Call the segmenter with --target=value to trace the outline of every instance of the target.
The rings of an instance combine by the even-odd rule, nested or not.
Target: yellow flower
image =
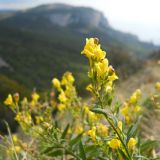
[[[159,91],[160,91],[160,82],[158,82],[155,84],[155,88]]]
[[[97,127],[97,132],[100,134],[98,135],[104,136],[108,136],[108,127],[107,126],[100,123]]]
[[[60,93],[58,98],[60,101],[61,102],[66,102],[67,99],[65,94],[64,91],[60,91],[62,92]]]
[[[105,87],[105,91],[107,92],[111,92],[113,89],[113,83],[114,82],[110,81],[106,83],[104,87]]]
[[[94,38],[93,38],[88,39],[87,37],[86,42],[86,44],[83,51],[81,53],[86,55],[87,58],[92,59],[90,58],[94,56],[94,51],[97,46],[97,44],[95,42]]]
[[[131,122],[131,118],[129,116],[125,116],[125,119],[128,124]]]
[[[56,87],[58,89],[62,88],[61,87],[60,81],[56,78],[55,77],[52,81],[52,82],[55,88]]]
[[[125,103],[125,105],[121,110],[122,115],[123,113],[123,116],[127,116],[129,112],[129,108]]]
[[[83,131],[83,127],[80,125],[76,125],[75,132],[77,134],[81,134]]]
[[[17,143],[18,139],[16,135],[13,135],[12,138],[14,143]]]
[[[25,129],[25,126],[26,124],[29,125],[32,123],[32,119],[30,114],[26,112],[18,112],[15,118],[15,119],[18,123],[22,124]]]
[[[138,106],[138,105],[134,107],[133,111],[137,113],[141,111],[141,106]]]
[[[15,150],[18,155],[21,151],[21,147],[19,146],[15,146]]]
[[[109,81],[113,81],[117,79],[118,79],[118,77],[115,73],[115,72],[110,76],[108,78]]]
[[[106,92],[109,92],[107,93],[112,92],[113,88],[111,87],[113,86],[107,85],[105,87]]]
[[[59,111],[64,111],[62,110],[66,109],[66,105],[61,103],[60,104],[59,103],[57,107]]]
[[[120,140],[119,140],[115,138],[113,139],[109,142],[109,146],[113,149],[117,149],[120,148],[121,143]]]
[[[94,57],[93,58],[97,61],[101,61],[105,58],[106,54],[106,52],[101,49],[99,44],[98,46],[97,44],[97,46],[94,52]]]
[[[35,117],[36,119],[36,124],[41,124],[39,123],[43,122],[43,120],[44,120],[42,116],[37,116]]]
[[[50,128],[51,130],[52,126],[50,123],[46,122],[44,122],[43,125],[46,129]]]
[[[130,98],[129,102],[132,104],[138,103],[137,102],[139,99],[141,95],[141,90],[139,89],[137,89],[132,95]]]
[[[94,122],[98,120],[98,118],[96,114],[90,111],[88,113],[88,117],[89,121]]]
[[[38,93],[34,92],[32,95],[32,100],[35,102],[37,102],[40,97]]]
[[[87,114],[90,112],[89,107],[85,106],[84,107],[84,112]]]
[[[13,99],[11,94],[9,94],[7,98],[4,102],[5,105],[12,105],[13,103]]]
[[[91,140],[96,141],[96,127],[92,127],[88,132],[88,135],[93,139]]]
[[[96,63],[96,68],[98,78],[99,77],[106,75],[108,68],[108,61],[109,60],[105,59],[101,62]]]
[[[93,87],[92,84],[88,84],[90,85],[87,85],[86,90],[92,92],[93,91]]]
[[[128,142],[128,148],[130,149],[134,149],[134,148],[137,143],[136,139],[134,138],[130,138]]]
[[[70,83],[73,83],[75,79],[74,78],[72,75],[72,73],[68,72],[67,77],[67,78]]]
[[[122,121],[119,121],[118,124],[119,129],[122,131],[123,125]]]
[[[28,104],[28,100],[27,97],[24,97],[22,101],[22,105],[24,106]]]
[[[98,41],[99,41],[98,39],[94,38],[89,38],[91,39],[86,39],[86,44],[83,51],[82,50],[82,54],[85,54],[88,59],[92,59],[98,62],[103,60],[105,58],[106,54],[106,52],[102,50],[100,45]]]

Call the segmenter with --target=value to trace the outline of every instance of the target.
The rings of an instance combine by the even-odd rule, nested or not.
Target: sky
[[[146,41],[152,42],[156,44],[160,44],[160,0],[0,0],[0,9],[24,9],[36,6],[42,4],[55,3],[66,3],[71,4],[77,6],[89,6],[99,10],[102,11],[108,20],[111,26],[113,26],[115,29],[120,30],[125,32],[129,32],[137,35],[141,40]]]

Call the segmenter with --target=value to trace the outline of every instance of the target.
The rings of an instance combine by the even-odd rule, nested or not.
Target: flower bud
[[[18,104],[19,100],[19,93],[15,93],[13,96],[16,103],[17,102]]]

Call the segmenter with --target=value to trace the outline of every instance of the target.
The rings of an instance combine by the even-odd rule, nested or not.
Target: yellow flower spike
[[[124,115],[122,116],[127,116],[129,112],[129,107],[125,104],[123,108],[122,106],[121,113]]]
[[[13,103],[13,99],[11,94],[10,93],[4,102],[5,105],[12,105]]]
[[[18,112],[15,118],[16,121],[20,124],[23,129],[27,129],[25,128],[30,127],[28,126],[32,124],[32,119],[30,113],[26,112]]]
[[[116,138],[112,139],[109,143],[109,145],[112,149],[116,149],[120,148],[121,144],[120,140],[119,140]]]
[[[88,134],[92,139],[95,143],[96,139],[96,127],[92,127],[88,132]]]
[[[136,95],[132,95],[130,98],[129,102],[132,104],[135,104],[137,102],[137,98]]]
[[[97,132],[100,134],[98,135],[104,136],[108,136],[108,127],[107,126],[100,123],[97,127]]]
[[[141,106],[137,106],[139,105],[135,106],[133,110],[135,113],[139,113],[141,110]]]
[[[137,89],[132,95],[130,98],[129,102],[132,104],[138,103],[137,102],[140,98],[141,94],[141,90],[139,89]]]
[[[122,121],[118,121],[118,127],[122,132],[123,125]]]
[[[55,87],[57,87],[55,88],[59,90],[61,87],[60,81],[56,78],[55,77],[52,81],[52,82],[54,86]]]
[[[57,107],[59,111],[62,111],[66,109],[66,105],[61,103],[60,104],[59,103]]]
[[[82,50],[81,54],[84,54],[90,61],[91,59],[96,61],[98,62],[102,61],[105,57],[106,56],[106,52],[102,50],[100,44],[99,45],[99,40],[95,38],[89,38],[91,39],[86,39],[86,44],[83,51]]]
[[[134,148],[137,143],[136,139],[134,138],[130,138],[128,142],[128,147],[131,151],[132,148],[133,150]]]
[[[38,93],[34,92],[32,95],[32,99],[35,103],[36,102],[39,100],[40,96]]]
[[[156,91],[160,91],[160,82],[158,82],[155,84],[155,88],[158,90]]]
[[[58,97],[58,98],[60,101],[61,102],[66,102],[67,99],[65,94],[64,91],[61,91],[61,92]]]

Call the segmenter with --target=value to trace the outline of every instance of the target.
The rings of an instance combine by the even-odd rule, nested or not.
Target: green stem
[[[13,141],[10,129],[8,124],[5,120],[5,124],[6,124],[9,136],[13,147],[14,153],[16,160],[19,160],[18,156],[16,152],[15,146]]]

